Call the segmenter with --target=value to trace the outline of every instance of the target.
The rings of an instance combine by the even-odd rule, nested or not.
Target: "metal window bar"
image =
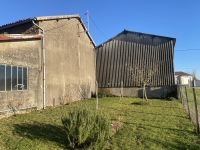
[[[21,84],[21,89],[22,87],[21,91],[22,90],[28,90],[29,85],[28,82],[29,84],[28,79],[28,67],[21,66],[9,65],[8,66],[10,66],[10,72],[11,84],[10,82],[11,86],[10,84],[11,88],[10,91],[16,91],[14,90],[13,89],[13,67],[16,67],[16,71],[17,79],[16,77],[17,84],[14,86],[16,86],[16,90],[19,91],[18,85],[19,87]],[[5,75],[4,84],[4,90],[1,91],[7,91],[7,66],[6,64],[0,64],[0,65],[4,66],[4,77]],[[18,67],[21,67],[22,69],[22,83],[19,84],[18,79],[19,79],[18,72]],[[26,82],[27,86],[26,89],[24,89],[25,84],[24,83],[24,69],[25,67],[27,71],[26,74],[26,78],[27,78],[26,80],[27,84]]]
[[[0,64],[2,66],[4,66],[4,77],[6,75],[5,72],[5,64]],[[0,91],[3,92],[6,90],[5,85],[5,79],[4,82],[4,91],[3,89],[1,90]],[[1,89],[1,88],[0,87],[0,89]]]

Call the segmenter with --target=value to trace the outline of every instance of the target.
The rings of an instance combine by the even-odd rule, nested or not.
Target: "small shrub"
[[[90,149],[103,149],[109,137],[110,133],[110,121],[109,117],[105,114],[101,112],[92,111],[88,109],[84,108],[80,109],[77,109],[69,111],[67,116],[62,118],[62,124],[63,124],[67,134],[67,139],[70,144],[71,147],[81,149],[79,148]]]
[[[103,98],[108,96],[104,93],[99,92],[98,95],[99,98]]]

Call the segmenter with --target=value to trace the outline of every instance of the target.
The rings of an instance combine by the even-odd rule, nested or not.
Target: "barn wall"
[[[42,81],[41,70],[41,41],[39,40],[32,40],[28,41],[24,41],[0,42],[0,64],[4,64],[18,66],[28,67],[28,90],[20,91],[0,91],[0,110],[7,110],[9,109],[8,105],[12,103],[12,106],[16,106],[20,104],[19,108],[25,108],[29,107],[38,106],[40,102],[41,103],[42,103],[41,90]]]
[[[138,65],[142,68],[146,63],[153,68],[155,68],[157,62],[159,70],[151,78],[150,82],[155,86],[174,85],[175,81],[174,76],[174,43],[171,39],[152,36],[148,35],[149,36],[139,36],[132,33],[128,33],[124,34],[121,34],[96,48],[96,54],[97,56],[96,61],[97,65],[96,70],[97,74],[96,74],[99,87],[102,88],[111,87],[115,88],[117,87],[121,87],[121,81],[124,87],[133,87],[139,85],[131,79],[129,65],[134,69],[135,63],[140,64]],[[134,74],[137,75],[138,73],[135,68]]]

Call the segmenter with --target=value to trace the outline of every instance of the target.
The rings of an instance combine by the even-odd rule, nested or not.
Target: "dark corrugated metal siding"
[[[128,65],[134,68],[134,63],[137,63],[141,68],[145,63],[152,67],[155,65],[155,62],[159,62],[158,72],[153,76],[151,80],[154,86],[170,85],[174,85],[175,80],[174,79],[174,49],[175,39],[166,37],[153,35],[134,32],[125,30],[113,38],[102,44],[96,48],[96,65],[97,63],[96,70],[96,76],[99,87],[120,87],[122,81],[124,87],[132,87],[139,86],[130,78],[130,72],[128,68]],[[136,70],[134,74],[139,74]]]

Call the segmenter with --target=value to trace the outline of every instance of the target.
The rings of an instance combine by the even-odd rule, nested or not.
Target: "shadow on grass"
[[[133,105],[149,105],[152,104],[148,101],[144,100],[145,101],[141,100],[143,101],[139,101],[131,103]]]
[[[149,140],[149,142],[155,143],[159,145],[163,145],[161,146],[166,149],[170,149],[185,150],[199,150],[200,148],[199,144],[195,143],[196,142],[192,143],[188,143],[181,139],[175,138],[171,138],[173,139],[172,141],[174,142],[166,141],[161,141],[158,139],[152,138],[147,139]]]
[[[131,112],[140,114],[149,115],[161,116],[166,117],[176,117],[181,118],[188,119],[190,118],[186,115],[187,116],[176,115],[166,114],[158,113],[146,112],[132,111]]]
[[[56,142],[61,148],[66,149],[70,149],[72,148],[68,147],[69,143],[67,143],[67,137],[65,133],[66,133],[63,127],[64,126],[56,126],[49,124],[41,123],[37,122],[33,124],[25,123],[27,124],[15,124],[14,126],[15,130],[14,132],[19,135],[23,137],[30,138],[28,139],[35,140],[33,139],[37,140],[40,139],[38,140],[44,141],[44,143],[48,141]]]
[[[183,138],[179,138],[180,134],[185,135],[191,134],[192,135],[197,135],[196,131],[195,130],[193,131],[179,129],[173,128],[168,128],[164,127],[147,125],[143,124],[138,125],[137,123],[125,122],[122,123],[129,125],[130,124],[136,126],[136,128],[138,132],[132,134],[134,134],[139,135],[140,139],[136,139],[136,141],[144,138],[145,139],[149,142],[155,145],[163,145],[161,146],[165,149],[169,149],[186,150],[199,150],[200,148],[200,140],[194,142],[190,141],[187,137]],[[153,128],[157,128],[160,129],[161,133],[163,130],[167,136],[168,133],[174,133],[175,136],[170,136],[169,139],[170,137],[169,141],[167,140],[161,140],[158,138],[151,136],[146,137],[148,136],[142,137],[144,136],[137,133],[140,133],[145,132],[145,130],[149,130],[147,132],[151,133],[155,132],[155,129]],[[146,149],[149,149],[148,145]],[[145,143],[142,144],[145,145]],[[163,134],[162,132],[161,134]],[[141,132],[140,131],[141,129]],[[151,130],[153,131],[150,131]]]

